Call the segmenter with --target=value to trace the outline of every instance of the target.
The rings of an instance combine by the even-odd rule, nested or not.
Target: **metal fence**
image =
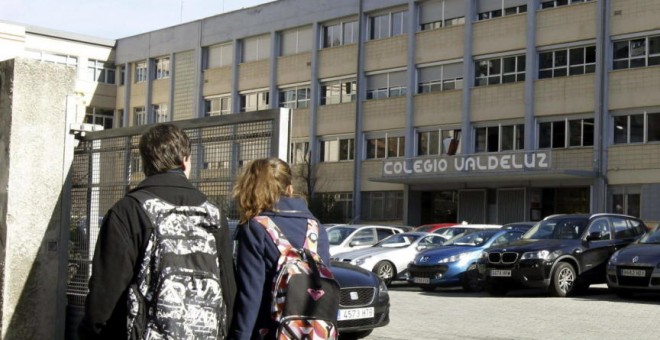
[[[138,147],[140,135],[152,126],[140,126],[89,133],[79,137],[79,143],[75,150],[71,173],[71,207],[69,231],[70,239],[68,266],[69,270],[67,293],[69,310],[83,307],[88,290],[88,282],[91,272],[91,261],[103,216],[108,209],[144,178]],[[289,109],[264,111],[173,122],[187,133],[192,142],[192,165],[190,181],[205,194],[211,202],[222,208],[230,219],[237,219],[237,214],[230,199],[230,194],[238,171],[244,163],[253,159],[272,156],[287,159],[289,120]],[[75,323],[67,319],[68,324]]]

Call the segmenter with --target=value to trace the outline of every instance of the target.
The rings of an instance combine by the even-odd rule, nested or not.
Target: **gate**
[[[78,137],[79,143],[74,152],[74,158],[71,170],[71,186],[70,190],[71,204],[69,231],[70,235],[68,267],[66,338],[76,339],[75,330],[83,314],[91,268],[91,262],[102,219],[105,212],[143,179],[142,164],[138,149],[139,138],[151,125],[87,133]],[[192,165],[190,181],[227,215],[230,220],[238,218],[230,198],[236,175],[243,164],[254,159],[273,156],[286,160],[288,151],[289,109],[274,110],[209,117],[200,119],[170,122],[185,130],[192,142]]]

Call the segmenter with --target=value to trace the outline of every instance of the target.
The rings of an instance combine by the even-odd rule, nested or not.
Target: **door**
[[[458,222],[466,221],[470,224],[486,224],[486,190],[459,190],[458,209]]]
[[[503,224],[515,222],[525,221],[525,212],[526,208],[525,201],[525,189],[498,189],[497,194],[497,224]]]

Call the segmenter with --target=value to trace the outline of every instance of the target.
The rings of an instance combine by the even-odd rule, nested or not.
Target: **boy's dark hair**
[[[158,124],[150,129],[140,137],[139,148],[143,163],[145,176],[149,176],[170,170],[179,168],[184,161],[184,158],[191,156],[191,143],[189,138],[184,131],[172,124]]]

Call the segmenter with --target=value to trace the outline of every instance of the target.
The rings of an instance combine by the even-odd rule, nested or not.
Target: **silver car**
[[[375,273],[388,285],[394,280],[407,280],[407,264],[413,260],[416,254],[420,251],[434,247],[441,246],[445,239],[439,235],[425,232],[406,232],[390,236],[371,247],[336,254],[332,256],[332,261],[348,262]]]
[[[339,224],[327,228],[330,247],[330,256],[342,252],[369,247],[374,245],[380,241],[394,234],[404,232],[399,228],[390,226],[370,225],[346,224]]]

